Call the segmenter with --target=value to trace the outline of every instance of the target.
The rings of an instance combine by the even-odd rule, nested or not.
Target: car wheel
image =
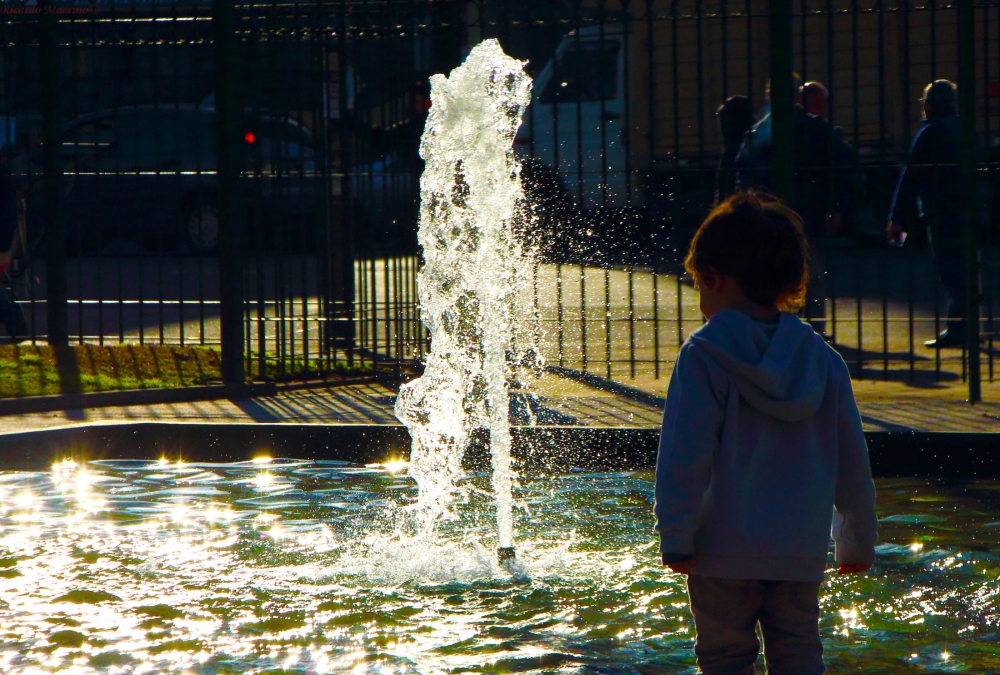
[[[185,223],[188,242],[194,250],[201,252],[207,252],[215,250],[219,243],[219,229],[218,210],[214,204],[206,203],[201,203],[188,210]]]

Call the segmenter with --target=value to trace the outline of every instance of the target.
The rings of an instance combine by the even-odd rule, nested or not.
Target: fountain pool
[[[0,473],[0,672],[22,675],[41,673],[430,673],[453,672],[596,673],[694,673],[684,581],[658,565],[651,519],[651,473],[572,473],[521,479],[514,489],[518,568],[497,566],[495,512],[488,475],[472,475],[459,483],[451,519],[440,522],[433,545],[401,535],[417,488],[403,464],[369,466],[278,459],[225,464],[125,461],[57,464],[52,471]],[[999,672],[1000,482],[945,483],[914,479],[878,480],[882,540],[879,561],[870,577],[830,578],[822,591],[823,629],[831,673]]]

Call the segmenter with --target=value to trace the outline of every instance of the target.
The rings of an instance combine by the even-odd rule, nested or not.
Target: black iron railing
[[[541,3],[494,0],[415,0],[213,3],[208,0],[79,3],[55,0],[49,13],[14,1],[0,17],[0,113],[10,172],[27,205],[26,247],[12,281],[34,341],[231,344],[242,365],[229,378],[263,369],[299,377],[350,364],[395,367],[421,356],[428,347],[416,308],[419,139],[429,102],[428,76],[454,68],[472,44],[492,36],[535,77],[535,94],[515,143],[537,219],[529,235],[540,256],[536,292],[549,362],[615,378],[666,377],[678,343],[701,323],[694,291],[677,275],[687,240],[713,203],[738,183],[733,136],[724,134],[715,110],[732,95],[745,96],[756,120],[768,112],[767,79],[790,68],[826,88],[827,101],[801,101],[826,118],[851,150],[817,169],[829,177],[832,233],[814,240],[827,251],[825,330],[859,377],[933,379],[993,377],[995,236],[1000,177],[1000,7],[996,0],[781,0],[565,0]],[[904,249],[887,249],[883,236],[896,182],[921,121],[923,87],[941,77],[958,82],[964,147],[979,147],[935,163],[965,172],[962,185],[979,185],[956,200],[950,231],[964,253],[963,278],[973,304],[963,311],[980,330],[984,359],[977,370],[973,338],[963,348],[927,349],[921,343],[955,320],[927,245],[925,221],[912,217]],[[781,123],[774,134],[774,190],[789,197],[802,175],[803,146]],[[788,118],[794,96],[782,79],[775,88],[776,119]],[[226,45],[214,30],[220,21],[233,27]],[[915,194],[900,196],[915,211]]]

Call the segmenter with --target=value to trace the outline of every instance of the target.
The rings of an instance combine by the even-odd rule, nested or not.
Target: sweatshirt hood
[[[688,339],[710,355],[715,362],[729,373],[744,400],[759,411],[784,421],[799,421],[817,412],[823,402],[830,370],[830,349],[822,338],[807,324],[791,313],[782,312],[771,336],[765,326],[739,311],[726,309],[718,312]]]

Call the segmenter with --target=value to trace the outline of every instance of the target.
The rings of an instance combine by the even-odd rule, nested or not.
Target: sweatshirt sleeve
[[[842,379],[839,395],[838,446],[838,466],[835,490],[833,536],[836,546],[836,559],[838,563],[873,564],[875,557],[875,545],[878,541],[875,505],[875,489],[872,477],[867,446],[863,433],[861,418],[853,393],[850,378],[845,374]]]
[[[661,552],[694,554],[693,537],[700,523],[702,502],[711,480],[713,457],[719,443],[724,414],[724,402],[713,386],[708,366],[700,352],[688,342],[680,351],[669,385],[657,458],[654,509]]]

